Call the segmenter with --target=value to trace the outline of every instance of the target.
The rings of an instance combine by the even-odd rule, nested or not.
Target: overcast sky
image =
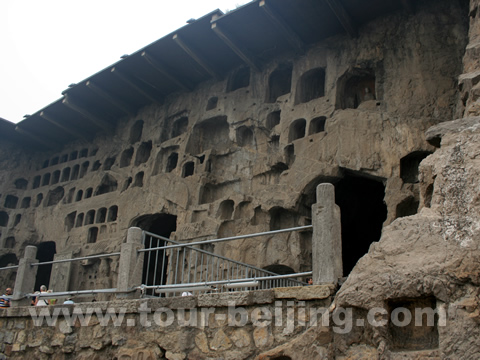
[[[16,123],[23,119],[23,115],[34,113],[62,96],[61,92],[72,83],[77,83],[120,59],[120,55],[132,53],[162,37],[185,25],[188,19],[200,17],[218,8],[224,13],[250,1],[248,0],[80,0],[0,0],[0,117]]]

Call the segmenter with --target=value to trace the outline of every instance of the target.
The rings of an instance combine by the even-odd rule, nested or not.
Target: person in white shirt
[[[46,298],[38,296],[36,297],[35,306],[47,306],[48,304],[46,300]],[[40,293],[43,294],[43,293],[47,293],[47,288],[45,285],[41,285],[40,289]]]

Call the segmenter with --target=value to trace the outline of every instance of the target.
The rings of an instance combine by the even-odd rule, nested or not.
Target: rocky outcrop
[[[428,133],[441,134],[441,148],[422,162],[420,169],[421,193],[423,207],[418,214],[396,220],[384,229],[380,242],[372,244],[368,253],[357,264],[337,295],[335,301],[337,307],[351,307],[367,311],[375,307],[385,308],[390,313],[391,304],[407,302],[424,307],[426,299],[438,309],[446,311],[446,324],[438,327],[438,353],[441,358],[475,358],[480,350],[477,339],[480,334],[478,308],[480,289],[480,215],[479,187],[480,171],[480,117],[438,125]],[[408,343],[414,338],[406,340],[406,349],[396,347],[391,327],[377,327],[366,345],[377,347],[386,359],[401,350],[411,350]],[[350,351],[347,345],[342,351]]]
[[[66,144],[60,151],[15,154],[4,143],[0,143],[0,265],[5,266],[21,256],[26,245],[37,245],[43,261],[52,260],[53,254],[83,256],[118,251],[129,227],[134,226],[182,241],[232,236],[311,224],[316,185],[323,182],[335,183],[346,220],[343,230],[354,229],[346,240],[345,276],[368,249],[370,242],[378,240],[383,226],[400,217],[416,213],[419,204],[418,163],[435,149],[425,141],[424,131],[431,126],[452,118],[458,95],[455,79],[462,71],[462,60],[467,40],[467,7],[460,2],[426,0],[418,3],[415,12],[394,11],[364,24],[355,39],[342,33],[310,46],[302,56],[286,53],[267,64],[259,71],[233,71],[224,79],[201,83],[191,92],[170,94],[163,104],[144,105],[135,115],[118,119],[115,130],[88,141],[79,140]],[[302,271],[311,269],[311,232],[271,236],[215,246],[216,253],[261,267],[279,267],[284,271]],[[76,290],[115,286],[118,265],[115,260],[107,264],[94,262],[72,264],[70,288]],[[0,276],[4,283],[13,286],[14,273],[2,272]],[[360,244],[356,241],[357,226],[366,234]],[[242,74],[238,89],[228,85]],[[355,223],[356,214],[368,217]]]

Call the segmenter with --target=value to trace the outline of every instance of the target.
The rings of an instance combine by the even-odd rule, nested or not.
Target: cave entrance
[[[277,264],[272,264],[274,265],[270,265],[263,268],[266,270],[272,272],[278,275],[282,275],[293,274],[296,272],[290,267],[285,265]]]
[[[53,261],[56,253],[56,243],[52,241],[40,243],[37,247],[37,259],[39,263],[44,262]],[[52,264],[46,265],[38,266],[34,289],[35,291],[39,291],[41,285],[45,285],[48,289],[49,287],[50,279],[52,267]]]
[[[344,177],[335,184],[335,200],[341,211],[342,252],[343,270],[343,275],[347,277],[359,259],[368,252],[370,244],[379,240],[381,235],[383,223],[387,216],[387,209],[384,203],[385,187],[381,181],[346,173]]]
[[[144,252],[144,260],[142,280],[142,284],[149,285],[165,285],[167,280],[168,260],[168,256],[165,250],[155,250],[155,251]],[[167,238],[176,230],[176,225],[177,217],[169,214],[156,214],[152,215],[146,215],[139,218],[134,222],[132,226],[136,226],[148,232]],[[144,236],[145,248],[153,248],[167,245],[165,240],[158,239],[151,236]],[[153,290],[146,291],[147,295],[156,295]]]

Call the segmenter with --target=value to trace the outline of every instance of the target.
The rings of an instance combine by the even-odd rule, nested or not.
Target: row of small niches
[[[43,164],[42,169],[59,164],[65,163],[66,162],[75,160],[79,158],[85,158],[87,157],[96,155],[98,151],[98,147],[93,149],[89,152],[88,148],[86,148],[79,151],[74,151],[69,154],[64,154],[60,156],[56,156],[51,159],[49,159],[45,160]]]

